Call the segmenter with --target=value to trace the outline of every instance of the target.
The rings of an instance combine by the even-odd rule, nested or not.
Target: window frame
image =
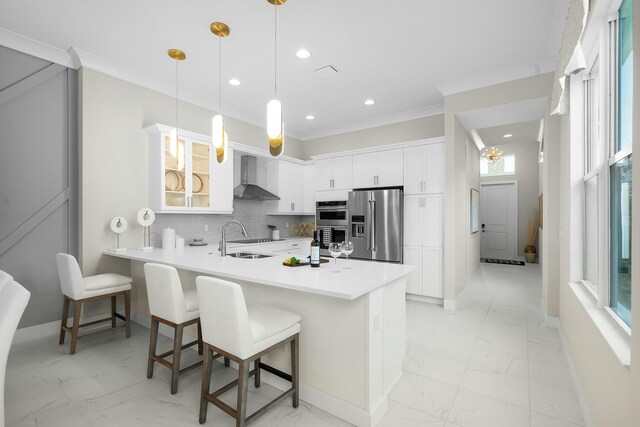
[[[611,166],[633,153],[632,144],[628,144],[616,152],[618,117],[618,76],[617,71],[618,63],[618,12],[623,0],[611,0],[600,25],[593,29],[596,39],[585,70],[581,75],[582,79],[581,85],[582,89],[579,100],[583,103],[580,115],[582,133],[579,145],[582,157],[581,213],[582,217],[582,277],[579,281],[593,298],[598,308],[614,320],[626,334],[631,335],[631,329],[611,307],[611,219],[610,215],[611,199]],[[597,189],[597,219],[598,229],[597,233],[598,249],[598,284],[592,284],[586,277],[586,239],[585,228],[587,208],[586,203],[586,182],[596,175],[598,180]],[[584,90],[589,86],[588,81],[596,64],[599,75],[597,109],[599,116],[599,126],[597,134],[593,136],[593,128],[587,129],[587,108],[593,108],[592,101]],[[591,143],[596,136],[597,156],[596,165],[588,164],[588,150],[594,146],[588,147],[586,143]]]

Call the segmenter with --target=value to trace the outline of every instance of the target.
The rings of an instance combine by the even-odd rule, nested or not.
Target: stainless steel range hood
[[[256,175],[257,177],[257,160],[256,156],[244,155],[241,158],[241,184],[234,189],[234,199],[257,200],[263,201],[268,200],[280,200],[280,198],[263,188],[257,185]]]

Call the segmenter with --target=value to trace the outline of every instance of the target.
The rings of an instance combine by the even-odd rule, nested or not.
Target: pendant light
[[[284,134],[282,116],[282,107],[280,102],[277,98],[277,6],[284,4],[287,0],[266,0],[270,3],[274,5],[274,99],[267,104],[267,131],[269,142],[269,149],[272,156],[278,156],[282,154],[284,143]]]
[[[168,56],[176,61],[176,70],[175,74],[176,78],[176,90],[175,103],[176,123],[175,128],[171,129],[170,134],[170,142],[169,147],[170,151],[170,155],[174,157],[178,157],[178,169],[180,169],[180,163],[184,168],[184,147],[183,152],[182,162],[180,161],[177,130],[178,126],[178,81],[179,83],[178,74],[178,62],[186,59],[186,54],[182,51],[178,49],[168,49]]]
[[[212,120],[212,140],[213,146],[216,152],[216,156],[218,163],[223,163],[226,161],[227,143],[227,136],[224,127],[223,118],[221,114],[222,108],[222,91],[221,87],[222,73],[222,38],[229,36],[230,32],[229,26],[221,22],[213,22],[210,26],[211,32],[219,38],[219,79],[218,92],[219,96],[218,103],[218,114],[215,115]]]

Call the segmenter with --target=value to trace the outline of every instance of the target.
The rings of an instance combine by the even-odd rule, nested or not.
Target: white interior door
[[[517,255],[517,182],[488,183],[481,184],[480,208],[481,238],[481,258],[515,259]]]

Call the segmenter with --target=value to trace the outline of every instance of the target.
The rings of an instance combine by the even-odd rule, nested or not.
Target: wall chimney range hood
[[[241,184],[234,188],[234,199],[255,200],[263,201],[270,200],[280,200],[280,198],[263,188],[257,185],[257,160],[256,156],[244,155],[241,158]]]

